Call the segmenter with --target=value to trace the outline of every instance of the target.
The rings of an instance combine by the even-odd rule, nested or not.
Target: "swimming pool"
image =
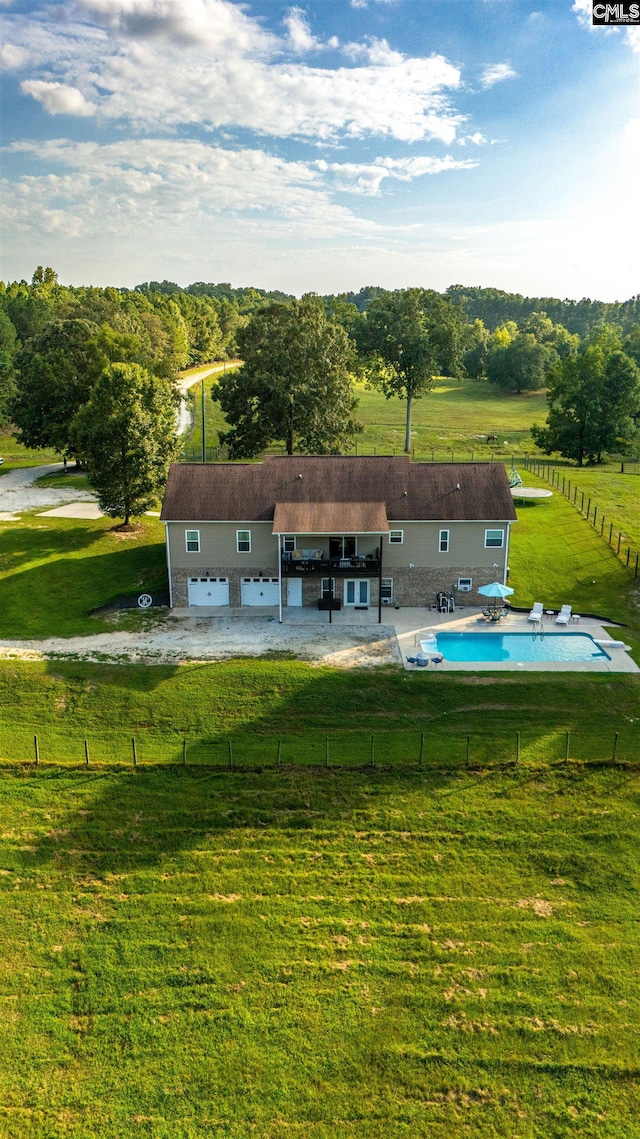
[[[490,662],[511,661],[515,663],[536,662],[579,662],[608,661],[612,658],[587,633],[547,633],[536,631],[532,633],[470,633],[438,632],[436,637],[437,649],[446,660],[462,662]]]

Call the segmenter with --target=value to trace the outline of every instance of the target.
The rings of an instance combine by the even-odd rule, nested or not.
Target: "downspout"
[[[382,624],[382,598],[381,594],[382,582],[382,556],[384,535],[380,535],[380,543],[379,574],[379,603],[378,610],[379,608],[378,623]]]
[[[278,557],[279,579],[279,623],[282,624],[283,620],[282,589],[282,535],[278,534],[277,536],[278,544]]]
[[[508,557],[509,556],[510,530],[511,522],[507,522],[507,533],[505,553],[504,560],[503,583],[506,587],[507,581]]]
[[[168,522],[165,522],[165,534],[166,546],[167,566],[169,590],[169,606],[171,610],[173,607],[173,595],[172,588],[171,565],[170,553],[169,536],[169,526]]]

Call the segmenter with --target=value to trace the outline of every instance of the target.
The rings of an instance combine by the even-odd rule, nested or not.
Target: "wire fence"
[[[259,771],[282,768],[356,770],[372,768],[407,770],[418,769],[453,772],[467,768],[489,769],[512,765],[544,767],[568,761],[584,764],[640,763],[640,747],[635,734],[610,730],[591,734],[559,728],[541,733],[530,727],[497,734],[491,729],[460,732],[402,730],[389,732],[342,730],[323,735],[314,733],[269,737],[252,735],[201,737],[175,733],[172,737],[146,732],[133,735],[106,733],[74,739],[56,727],[33,733],[26,727],[11,735],[3,749],[0,764],[60,767],[97,766],[103,768],[190,765],[221,770]]]
[[[544,480],[560,492],[587,520],[614,551],[616,555],[637,579],[639,573],[640,553],[634,549],[625,534],[610,521],[608,523],[604,510],[594,502],[588,493],[581,490],[569,477],[566,471],[554,467],[549,463],[528,456],[526,468]]]

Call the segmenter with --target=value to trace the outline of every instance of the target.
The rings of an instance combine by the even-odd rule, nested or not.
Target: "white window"
[[[296,548],[296,540],[295,536],[284,536],[283,541],[283,551],[286,553],[293,553]]]
[[[248,530],[236,530],[237,546],[237,552],[242,553],[251,553],[251,532]]]
[[[186,552],[199,553],[200,551],[200,530],[186,530],[185,533]]]
[[[391,604],[393,600],[393,578],[382,578],[381,585],[381,599],[383,604]]]
[[[450,533],[448,529],[443,529],[439,531],[439,553],[448,553],[449,549]]]
[[[389,544],[403,544],[403,530],[389,530]]]
[[[485,548],[492,547],[502,548],[504,544],[504,529],[487,529],[485,532]]]

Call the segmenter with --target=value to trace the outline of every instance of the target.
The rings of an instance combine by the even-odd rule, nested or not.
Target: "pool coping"
[[[526,615],[509,612],[498,625],[490,626],[479,609],[468,609],[452,614],[441,614],[414,610],[415,616],[428,617],[428,623],[422,624],[400,621],[396,621],[396,634],[404,668],[409,671],[417,670],[428,674],[437,671],[458,672],[489,672],[498,671],[537,672],[638,673],[640,668],[625,649],[601,645],[611,660],[565,662],[561,661],[516,662],[510,661],[450,661],[445,658],[437,665],[431,660],[426,668],[409,663],[408,658],[420,651],[420,643],[428,634],[446,631],[457,632],[489,632],[491,627],[495,632],[530,633],[534,630]],[[592,618],[580,617],[579,622],[570,623],[567,627],[556,625],[554,617],[544,615],[541,628],[547,632],[587,633],[597,642],[617,639],[624,640],[624,629],[618,638],[606,630],[611,627]]]

